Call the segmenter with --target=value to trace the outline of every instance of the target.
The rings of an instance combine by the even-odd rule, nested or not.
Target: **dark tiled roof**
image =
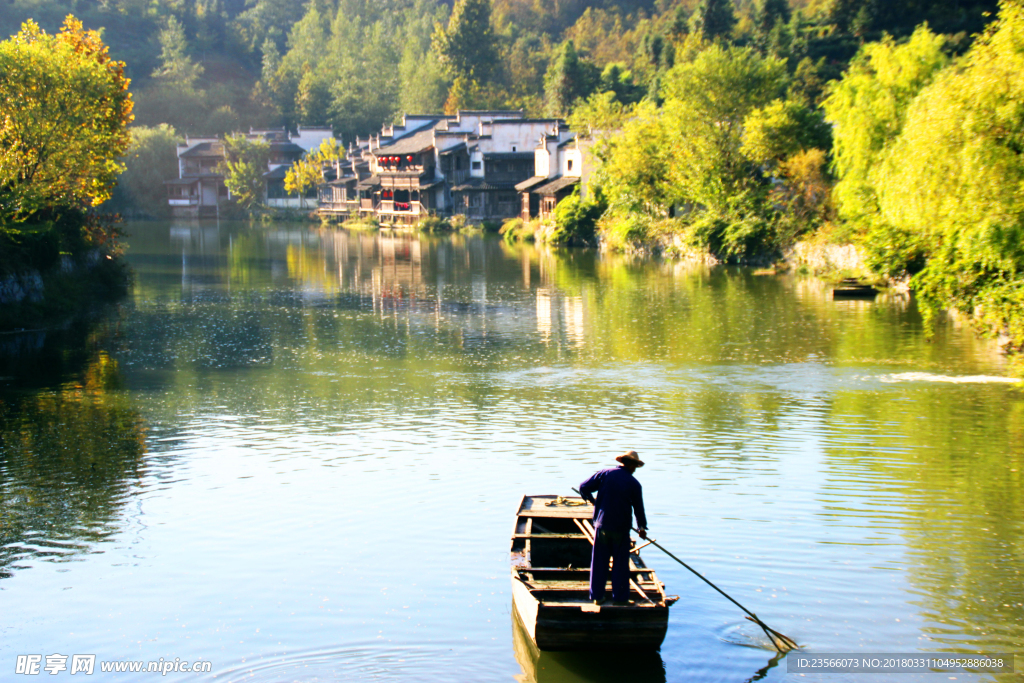
[[[288,166],[279,166],[274,169],[263,174],[263,178],[270,180],[275,180],[284,179],[287,172],[289,168]]]
[[[521,192],[529,191],[532,188],[549,180],[546,176],[535,176],[515,185],[515,189]]]
[[[424,171],[391,171],[385,170],[378,174],[382,177],[395,178],[419,178],[425,174]]]
[[[270,150],[273,152],[282,152],[295,153],[301,155],[305,153],[305,150],[301,147],[291,142],[270,142]]]
[[[517,119],[523,116],[523,109],[518,110],[459,110],[458,115],[481,116],[491,115],[498,116],[503,116],[507,119]]]
[[[357,189],[368,189],[374,187],[380,186],[380,177],[375,175],[360,181],[357,186]]]
[[[205,157],[220,158],[224,157],[224,151],[221,143],[205,142],[198,144],[177,156],[183,158],[200,158]]]
[[[467,146],[466,142],[463,141],[459,143],[450,147],[444,149],[439,152],[442,155],[444,155],[466,150]]]
[[[421,152],[433,147],[433,130],[429,127],[425,130],[421,130],[411,135],[402,138],[390,144],[373,151],[374,156],[403,155]]]
[[[565,121],[561,119],[543,118],[510,118],[506,119],[494,119],[492,123],[546,123],[564,125]]]
[[[531,191],[541,194],[551,195],[556,193],[579,182],[580,178],[574,176],[560,177]]]

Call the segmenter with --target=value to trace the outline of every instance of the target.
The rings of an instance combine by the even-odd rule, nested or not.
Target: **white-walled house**
[[[174,215],[209,216],[216,216],[220,201],[228,196],[220,166],[225,157],[223,142],[217,137],[186,137],[185,142],[177,146],[179,177],[165,182],[168,201]]]
[[[165,182],[169,204],[175,216],[210,217],[219,215],[219,204],[230,198],[221,171],[226,155],[223,139],[216,137],[186,137],[185,142],[177,146],[179,177]],[[301,198],[285,193],[283,184],[284,174],[293,163],[309,152],[317,148],[334,134],[329,127],[299,127],[294,134],[283,128],[277,129],[250,130],[246,135],[249,139],[264,139],[270,144],[270,155],[265,180],[264,201],[268,206],[282,208],[305,208],[316,204],[316,194]]]
[[[535,163],[534,147],[538,138],[562,135],[567,129],[560,119],[528,119],[519,111],[484,111],[472,110],[450,115],[406,115],[400,124],[385,126],[379,134],[351,145],[347,159],[335,166],[336,179],[321,186],[321,213],[328,215],[349,215],[354,212],[375,218],[384,223],[413,223],[429,213],[444,215],[462,214],[473,220],[499,220],[517,215],[520,206],[515,184],[533,175]]]
[[[585,194],[590,172],[589,160],[587,156],[591,143],[578,137],[575,133],[565,131],[558,135],[550,135],[539,139],[534,151],[534,176],[516,185],[521,197],[520,216],[524,221],[539,218],[545,220],[550,217],[556,205],[579,187],[581,195]]]

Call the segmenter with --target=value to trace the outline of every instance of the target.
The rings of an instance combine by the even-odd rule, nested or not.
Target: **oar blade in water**
[[[745,618],[761,627],[769,638],[771,642],[778,651],[783,654],[799,648],[799,645],[791,638],[767,626],[748,616]]]

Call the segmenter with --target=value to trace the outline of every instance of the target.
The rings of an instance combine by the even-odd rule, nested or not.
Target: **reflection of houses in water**
[[[197,293],[210,291],[224,282],[224,260],[220,242],[221,236],[219,224],[193,224],[173,224],[170,229],[170,240],[172,245],[178,246],[181,250],[181,284],[183,293]]]
[[[481,239],[437,240],[413,233],[370,232],[283,226],[276,229],[251,229],[233,231],[213,225],[185,224],[171,228],[171,241],[181,253],[181,288],[187,298],[236,295],[246,291],[264,290],[271,301],[287,305],[342,308],[377,312],[382,315],[406,315],[411,326],[447,327],[459,336],[463,349],[514,345],[524,330],[536,329],[542,342],[580,348],[586,341],[587,306],[583,297],[565,295],[551,284],[554,264],[541,263],[540,282],[545,282],[530,299],[508,296],[508,290],[494,284],[506,282],[510,266],[513,277],[522,269],[523,285],[530,292],[531,259],[510,261],[498,242]]]
[[[583,345],[585,332],[584,331],[584,307],[582,297],[578,296],[564,298],[563,305],[566,335],[571,345],[579,347]]]
[[[547,342],[550,339],[554,325],[554,316],[552,310],[551,293],[548,288],[541,287],[537,289],[536,296],[536,306],[537,330],[543,341]]]
[[[548,343],[552,338],[561,339],[561,334],[564,330],[564,337],[568,344],[575,347],[582,347],[586,340],[586,314],[583,296],[565,296],[552,288],[541,287],[536,290],[536,320],[537,330],[543,342]]]

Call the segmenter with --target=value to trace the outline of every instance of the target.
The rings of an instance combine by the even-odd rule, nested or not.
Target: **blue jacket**
[[[648,528],[642,498],[642,489],[640,484],[623,466],[599,471],[581,484],[579,490],[583,498],[596,506],[593,520],[595,528],[603,528],[609,531],[628,531],[631,527],[632,513],[635,512],[638,528]],[[591,494],[598,490],[596,502]]]

